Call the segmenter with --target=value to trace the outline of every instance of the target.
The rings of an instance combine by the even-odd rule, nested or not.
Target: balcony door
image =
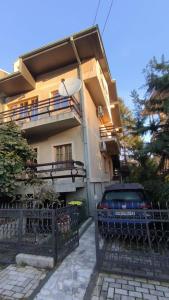
[[[53,147],[55,148],[55,161],[58,162],[57,168],[58,167],[59,168],[67,169],[65,168],[70,168],[72,165],[72,144],[65,144],[57,146]],[[59,163],[60,162],[60,165]]]
[[[38,118],[38,97],[33,97],[35,98],[31,98],[21,102],[20,105],[20,118],[23,118],[30,117],[31,120],[37,120]]]
[[[35,98],[31,100],[31,120],[37,120],[38,118],[38,98]]]
[[[54,108],[57,110],[63,109],[69,106],[69,99],[68,97],[64,97],[60,96],[59,92],[58,91],[54,91],[53,93],[52,91],[52,98],[54,98]]]
[[[29,116],[28,105],[28,101],[25,101],[21,103],[20,106],[20,118],[22,119],[23,117],[23,119]]]

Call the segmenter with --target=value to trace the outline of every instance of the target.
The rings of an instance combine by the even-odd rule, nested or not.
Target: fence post
[[[21,245],[21,244],[23,232],[22,233],[23,229],[23,209],[20,209],[19,212],[19,217],[18,232],[18,253]]]
[[[96,268],[98,272],[101,268],[101,257],[100,253],[99,238],[98,220],[98,214],[96,206],[95,209],[94,215],[95,225],[95,238],[96,254]]]
[[[57,244],[57,221],[56,210],[54,209],[52,209],[52,241],[53,253],[54,263],[56,264],[58,259]]]
[[[146,227],[148,239],[148,242],[150,250],[152,249],[151,242],[150,233],[148,221],[146,211],[144,211],[145,218],[146,222]]]

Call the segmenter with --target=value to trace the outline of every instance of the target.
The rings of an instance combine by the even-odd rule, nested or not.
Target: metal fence
[[[98,209],[96,212],[96,246],[97,266],[99,270],[127,275],[146,277],[161,280],[169,280],[169,208],[162,209],[160,208],[151,209]]]
[[[55,263],[60,261],[74,249],[78,246],[79,242],[78,229],[78,213],[75,206],[69,206],[67,207],[53,209],[41,208],[43,209],[31,208],[27,209],[21,208],[0,208],[0,263],[10,263],[14,261],[16,254],[21,253],[34,254],[54,257]]]

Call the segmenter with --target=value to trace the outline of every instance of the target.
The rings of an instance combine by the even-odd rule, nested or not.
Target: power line
[[[93,26],[95,24],[97,17],[100,5],[101,1],[102,0],[99,0],[98,3],[95,16],[93,22]]]
[[[102,32],[102,36],[103,35],[108,21],[111,11],[114,1],[115,0],[112,0],[110,5],[108,13],[106,18]]]

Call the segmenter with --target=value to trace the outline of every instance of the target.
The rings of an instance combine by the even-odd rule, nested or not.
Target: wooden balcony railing
[[[109,138],[117,135],[117,133],[114,126],[112,125],[108,125],[106,126],[101,126],[99,130],[100,130],[100,137],[103,138]]]
[[[76,112],[81,118],[80,106],[79,102],[73,97],[62,97],[59,95],[54,97],[39,101],[36,103],[27,105],[22,107],[17,107],[0,113],[0,124],[4,123],[5,122],[26,120],[31,121],[38,120],[40,115],[42,120],[44,114],[49,116],[54,115],[55,112],[70,109],[70,110]]]
[[[26,174],[28,174],[28,179],[31,174],[35,174],[36,177],[40,179],[45,179],[64,178],[71,178],[73,183],[74,181],[75,183],[75,178],[80,177],[84,179],[86,176],[86,170],[84,167],[84,163],[79,161],[69,160],[65,161],[60,161],[56,162],[44,163],[40,164],[32,163],[27,164],[26,169]],[[21,180],[25,180],[27,179],[23,179]]]

